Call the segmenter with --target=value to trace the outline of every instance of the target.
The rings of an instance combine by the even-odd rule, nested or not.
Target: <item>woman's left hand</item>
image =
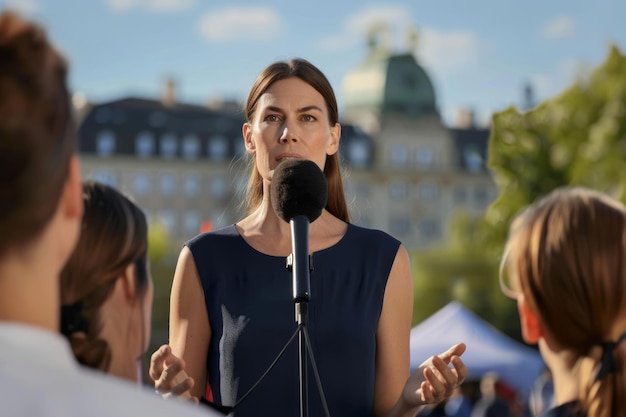
[[[445,352],[430,358],[423,362],[420,366],[409,378],[404,388],[402,395],[402,399],[408,407],[415,407],[430,404],[435,404],[447,399],[458,386],[460,386],[467,376],[467,368],[460,357],[466,349],[465,344],[460,343],[450,348]],[[452,367],[448,366],[452,363]]]

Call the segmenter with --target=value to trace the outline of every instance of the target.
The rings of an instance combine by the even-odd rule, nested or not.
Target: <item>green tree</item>
[[[521,209],[557,187],[565,185],[583,185],[600,191],[607,192],[624,201],[626,197],[626,57],[614,45],[604,62],[587,76],[582,77],[559,96],[545,101],[530,111],[522,112],[512,107],[493,115],[489,149],[489,164],[499,189],[499,196],[487,213],[486,220],[491,248],[501,248],[506,238],[508,224]]]
[[[148,253],[151,273],[154,285],[154,292],[152,316],[152,323],[153,339],[157,345],[161,344],[167,340],[167,334],[169,315],[169,298],[174,270],[175,266],[172,257],[170,246],[170,236],[165,226],[161,222],[150,224],[148,236]]]

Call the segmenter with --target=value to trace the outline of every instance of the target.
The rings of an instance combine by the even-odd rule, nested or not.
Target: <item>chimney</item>
[[[161,100],[162,104],[166,107],[174,107],[176,104],[176,83],[174,79],[170,77],[171,78],[167,78],[164,84]]]
[[[455,123],[455,127],[461,129],[471,129],[475,128],[475,117],[474,110],[469,108],[462,108],[457,111],[457,115]]]
[[[535,100],[534,91],[532,84],[529,82],[527,82],[524,87],[524,93],[523,110],[529,110],[536,106]]]

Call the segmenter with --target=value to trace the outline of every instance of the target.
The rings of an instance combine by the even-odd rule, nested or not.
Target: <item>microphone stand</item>
[[[295,306],[295,318],[298,328],[299,366],[300,410],[300,417],[308,417],[308,385],[307,362],[307,348],[310,356],[323,405],[327,416],[329,415],[322,387],[317,371],[313,354],[308,337],[307,325],[308,313],[308,305],[310,298],[310,273],[312,269],[312,259],[309,253],[309,219],[303,215],[298,215],[290,220],[292,245],[293,253],[287,257],[287,267],[293,274],[293,294]]]

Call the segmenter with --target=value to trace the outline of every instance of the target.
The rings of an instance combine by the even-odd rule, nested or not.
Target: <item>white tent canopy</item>
[[[507,336],[465,308],[459,302],[451,302],[418,325],[411,330],[410,342],[411,371],[415,370],[424,360],[433,355],[441,353],[456,343],[462,342],[466,344],[467,348],[462,358],[468,369],[468,379],[478,379],[486,373],[492,371],[497,372],[503,380],[525,398],[529,395],[532,384],[544,368],[544,363],[538,351],[524,345]]]

